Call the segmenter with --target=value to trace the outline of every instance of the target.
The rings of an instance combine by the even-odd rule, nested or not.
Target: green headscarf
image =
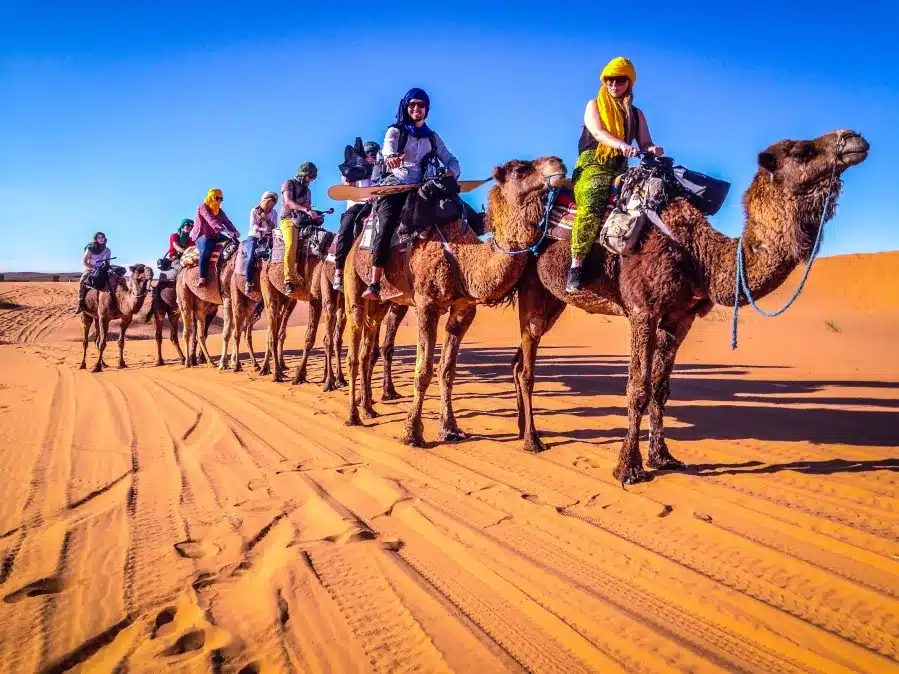
[[[186,248],[189,242],[189,238],[190,230],[185,231],[185,226],[188,225],[193,226],[194,221],[190,219],[182,219],[178,231],[179,240],[179,244],[182,248]]]

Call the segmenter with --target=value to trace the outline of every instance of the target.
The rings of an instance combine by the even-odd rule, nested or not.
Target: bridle
[[[557,197],[562,188],[552,186],[553,179],[559,177],[565,177],[565,173],[556,173],[545,176],[545,183],[547,191],[544,207],[544,212],[539,225],[540,231],[540,235],[536,242],[526,248],[518,250],[508,250],[501,247],[497,241],[495,235],[492,238],[494,246],[498,251],[508,255],[513,256],[530,253],[536,257],[539,255],[539,250],[547,236],[549,231],[550,215],[554,206]]]

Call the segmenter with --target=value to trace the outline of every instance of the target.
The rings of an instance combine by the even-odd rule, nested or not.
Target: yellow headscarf
[[[636,71],[631,61],[624,57],[616,57],[611,60],[601,72],[600,78],[603,83],[600,88],[597,97],[597,106],[604,129],[617,138],[626,142],[630,140],[628,126],[629,118],[632,113],[631,103],[633,94],[633,88],[636,81]],[[621,76],[629,77],[630,86],[625,96],[616,100],[609,92],[604,82],[606,78]],[[618,149],[599,144],[596,150],[597,158],[602,160],[622,153]]]
[[[218,215],[221,207],[221,201],[217,201],[213,199],[214,196],[223,197],[222,190],[215,188],[209,190],[205,199],[204,202],[215,215]]]

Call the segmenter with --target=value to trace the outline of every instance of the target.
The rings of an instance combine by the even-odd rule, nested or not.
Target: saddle
[[[254,252],[254,261],[271,260],[274,244],[274,237],[269,237],[259,241]],[[243,274],[243,271],[246,267],[247,259],[248,239],[240,242],[236,253],[235,268],[236,273]],[[282,243],[282,260],[283,258],[283,241]]]
[[[221,264],[227,261],[238,249],[239,244],[235,240],[231,240],[225,243],[220,242],[216,243],[210,256],[209,263],[212,268],[219,270]],[[198,266],[200,257],[199,250],[195,244],[187,248],[182,255],[180,260],[181,268],[185,269]]]

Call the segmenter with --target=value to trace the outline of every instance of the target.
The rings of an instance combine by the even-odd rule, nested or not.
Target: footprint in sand
[[[176,609],[173,607],[169,607],[160,612],[157,616],[154,623],[154,629],[150,639],[154,639],[160,636],[163,636],[174,628],[174,622],[176,613]]]
[[[5,596],[3,601],[6,603],[16,603],[25,599],[38,596],[50,594],[55,594],[60,592],[65,588],[62,582],[59,578],[49,577],[31,583],[10,594]]]
[[[583,470],[596,469],[600,467],[591,457],[579,456],[573,463],[574,467],[578,469]]]
[[[221,552],[221,548],[217,544],[206,541],[201,541],[187,540],[175,544],[174,546],[179,555],[186,558],[194,559],[198,559],[217,555]]]
[[[237,674],[260,674],[261,670],[259,665],[256,663],[250,663],[241,669]]]
[[[189,632],[183,635],[169,648],[163,653],[168,656],[176,656],[202,649],[206,641],[206,635],[204,630],[198,629]]]

